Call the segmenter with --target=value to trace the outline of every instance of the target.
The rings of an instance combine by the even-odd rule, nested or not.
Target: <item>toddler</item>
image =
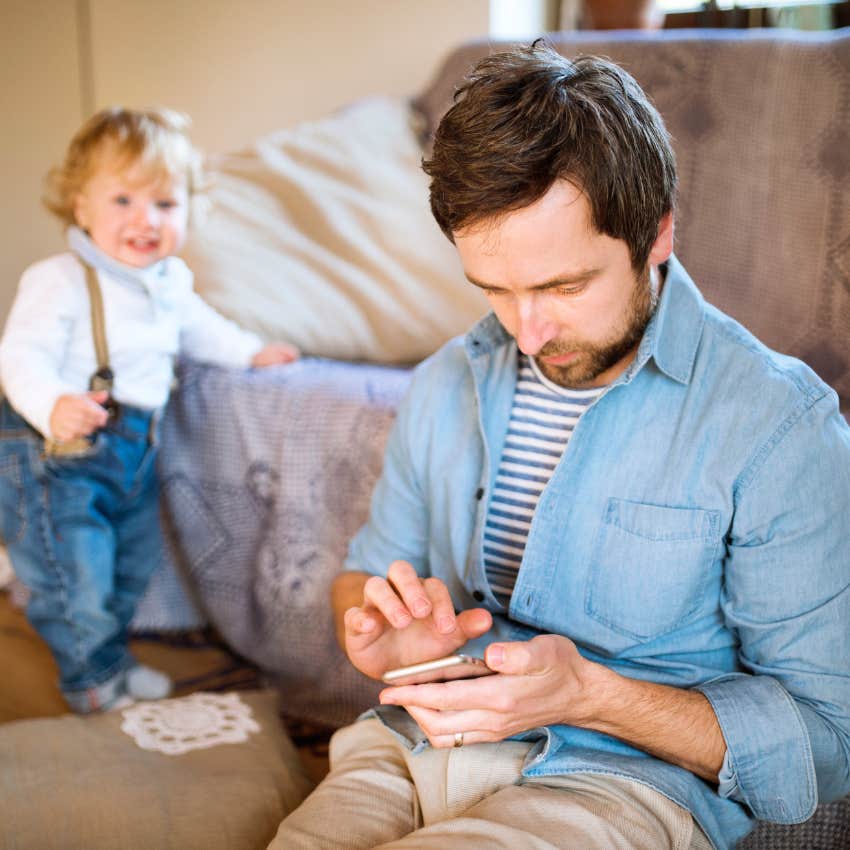
[[[96,113],[73,137],[62,165],[49,173],[46,204],[67,226],[68,251],[36,263],[24,272],[0,342],[0,377],[5,395],[0,412],[0,528],[16,573],[31,592],[26,615],[51,649],[59,667],[61,693],[73,711],[84,713],[112,708],[135,700],[167,697],[172,684],[166,675],[137,663],[128,650],[128,627],[138,600],[162,555],[155,464],[159,415],[169,396],[174,356],[182,350],[197,358],[231,366],[267,366],[296,360],[298,350],[286,344],[268,344],[219,315],[193,292],[191,271],[176,255],[185,241],[191,201],[203,185],[200,158],[187,137],[188,119],[165,108],[137,111],[115,108]]]

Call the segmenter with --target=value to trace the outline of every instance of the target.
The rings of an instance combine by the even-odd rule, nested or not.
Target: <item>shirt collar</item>
[[[687,384],[690,380],[705,318],[705,302],[693,281],[675,256],[671,255],[666,264],[666,275],[658,305],[647,327],[634,360],[615,383],[629,382],[651,357],[664,374],[680,383]],[[494,314],[490,312],[475,324],[465,337],[465,348],[471,360],[489,353],[501,346],[514,342]]]
[[[465,336],[465,347],[471,359],[487,354],[504,345],[513,342],[513,338],[506,332],[494,313],[490,311],[478,321],[473,326]]]
[[[168,276],[168,257],[145,268],[137,268],[122,263],[103,252],[80,227],[72,226],[67,229],[66,237],[69,248],[85,263],[100,271],[104,272],[123,283],[136,288],[140,287],[151,294],[155,293],[162,280]]]
[[[635,359],[624,374],[624,380],[630,380],[651,357],[662,372],[679,383],[686,384],[690,381],[705,319],[705,302],[697,287],[676,257],[672,254],[666,265],[666,274],[659,303],[640,344]]]

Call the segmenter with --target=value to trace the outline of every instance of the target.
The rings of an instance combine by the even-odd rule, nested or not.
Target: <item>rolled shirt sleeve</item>
[[[739,635],[741,664],[748,673],[719,677],[698,687],[712,704],[727,744],[727,753],[718,793],[746,804],[757,818],[782,823],[795,823],[809,818],[817,804],[839,798],[850,791],[850,536],[847,532],[847,508],[850,503],[850,430],[839,413],[835,394],[830,392],[805,399],[758,451],[736,485],[736,511],[729,543],[722,603],[726,623]]]
[[[429,574],[428,549],[429,512],[417,468],[416,457],[421,464],[427,453],[416,451],[411,444],[424,430],[415,423],[421,423],[430,406],[424,391],[423,370],[427,362],[415,370],[408,392],[400,405],[386,445],[383,468],[372,495],[369,520],[352,539],[344,566],[348,570],[361,571],[385,576],[391,562],[401,559],[408,561],[422,578]]]
[[[811,816],[818,801],[813,758],[807,731],[795,702],[777,680],[767,676],[741,676],[713,681],[698,688],[709,700],[716,714],[728,747],[720,777],[719,794],[746,804],[757,818],[780,823],[800,822]],[[782,766],[768,777],[764,776],[766,765]]]

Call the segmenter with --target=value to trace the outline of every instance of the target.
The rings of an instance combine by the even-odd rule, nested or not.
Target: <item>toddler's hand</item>
[[[284,343],[271,343],[262,348],[251,360],[251,367],[263,367],[284,364],[293,362],[299,358],[300,354],[299,350],[295,346]]]
[[[101,405],[107,401],[109,393],[103,390],[78,394],[66,394],[59,397],[55,403],[49,419],[50,428],[54,439],[63,442],[87,436],[107,423],[108,411]]]

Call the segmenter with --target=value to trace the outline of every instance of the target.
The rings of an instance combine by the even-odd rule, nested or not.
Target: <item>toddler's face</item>
[[[185,241],[188,217],[189,196],[185,179],[175,177],[153,180],[138,161],[123,169],[116,168],[114,163],[107,163],[92,174],[75,200],[74,212],[78,225],[87,231],[93,242],[110,257],[132,267],[144,268],[179,251]]]

